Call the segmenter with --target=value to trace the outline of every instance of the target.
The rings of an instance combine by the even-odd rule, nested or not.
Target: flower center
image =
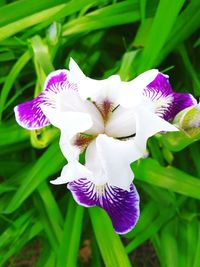
[[[95,185],[95,190],[98,197],[98,198],[102,197],[105,193],[105,191],[106,185]]]
[[[112,113],[113,109],[113,103],[106,99],[101,102],[97,104],[96,102],[95,105],[101,114],[103,118],[104,122],[105,125],[106,123],[107,122],[109,118]]]
[[[83,133],[79,133],[81,134],[77,134],[74,138],[73,137],[72,144],[78,147],[81,151],[82,152],[86,149],[90,142],[96,138],[96,136],[88,134]]]

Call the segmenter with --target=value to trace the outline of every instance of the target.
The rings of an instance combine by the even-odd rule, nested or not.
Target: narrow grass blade
[[[199,267],[200,265],[200,256],[199,258],[200,252],[200,225],[198,222],[198,233],[197,238],[196,249],[194,259],[194,263],[193,267]]]
[[[40,197],[44,208],[48,218],[51,226],[56,234],[58,240],[60,240],[62,235],[63,218],[58,206],[55,200],[53,195],[50,190],[45,180],[44,182],[40,184],[37,188],[38,193]]]
[[[62,4],[61,4],[56,6],[39,12],[20,19],[1,27],[0,32],[0,41],[4,40],[23,30],[32,26],[40,23],[45,21],[46,20],[50,17],[55,15],[58,12],[66,5]]]
[[[133,251],[133,250],[144,242],[148,239],[152,237],[154,234],[158,232],[160,228],[174,216],[175,212],[174,210],[170,208],[171,209],[167,208],[169,209],[165,209],[165,212],[160,214],[155,220],[149,222],[148,226],[141,232],[137,235],[135,237],[126,247],[126,252],[129,253]]]
[[[33,51],[35,60],[40,64],[45,74],[47,75],[54,70],[54,68],[51,61],[50,57],[50,53],[47,46],[43,41],[40,36],[34,36],[30,41]],[[40,76],[41,75],[37,76],[40,77]]]
[[[178,18],[176,23],[170,35],[168,40],[170,40],[166,43],[165,47],[160,54],[158,60],[157,64],[158,64],[172,51],[182,42],[188,38],[190,36],[199,28],[200,24],[199,15],[200,17],[200,4],[199,0],[194,0],[190,2],[189,3],[188,5],[185,9],[180,15]],[[188,21],[187,22],[187,23],[184,22]]]
[[[28,140],[30,135],[28,131],[19,126],[14,120],[11,120],[11,121],[4,123],[1,124],[0,131],[0,147],[5,146],[7,146],[22,142],[26,140]]]
[[[132,165],[134,173],[135,173],[137,179],[155,185],[184,195],[198,199],[200,199],[199,189],[200,187],[200,180],[186,173],[175,168],[170,166],[166,167],[163,167],[158,164],[157,161],[149,158],[150,159],[141,160],[139,164],[137,165]]]
[[[21,1],[16,1],[12,3],[5,5],[0,8],[0,25],[1,27],[10,23],[18,20],[32,14],[37,13],[41,11],[49,8],[59,4],[65,3],[65,0],[57,0],[56,2],[53,0],[44,0],[36,3],[35,0],[19,0]]]
[[[135,227],[130,233],[126,234],[127,239],[128,238],[132,238],[136,236],[142,232],[146,231],[146,228],[153,223],[153,221],[157,215],[158,215],[159,211],[157,207],[153,201],[151,201],[141,210],[141,214],[138,222]]]
[[[174,220],[169,223],[162,229],[160,239],[161,237],[161,246],[163,253],[164,260],[167,267],[177,267],[178,263],[179,254],[178,253],[178,245],[176,241],[176,229],[177,225],[176,224],[176,220]]]
[[[76,204],[72,198],[71,196],[68,205],[67,215],[66,215],[63,233],[59,249],[57,264],[56,266],[59,267],[76,267],[77,265],[77,259],[78,251],[80,244],[81,235],[82,229],[82,225],[84,210],[84,208]]]
[[[92,12],[85,16],[78,18],[77,19],[70,22],[69,22],[63,26],[63,36],[66,36],[83,32],[87,32],[93,30],[94,30],[111,27],[111,26],[120,25],[128,23],[132,23],[139,20],[140,15],[137,2],[128,0],[120,3],[117,3],[113,5],[106,7],[100,9]]]
[[[186,49],[185,44],[184,46],[183,44],[178,47],[177,51],[180,55],[181,56],[186,69],[187,73],[191,78],[194,95],[200,96],[200,81],[198,75],[198,73],[195,68],[192,64],[190,58]]]
[[[3,87],[1,91],[0,98],[0,122],[2,118],[3,109],[4,111],[4,106],[6,102],[8,95],[11,90],[13,85],[16,80],[16,79],[24,67],[28,62],[30,60],[30,56],[29,51],[26,51],[16,62],[12,68],[10,72],[7,77]]]
[[[142,52],[142,55],[139,68],[139,73],[143,71],[153,67],[157,58],[161,52],[163,47],[165,44],[167,40],[169,35],[172,30],[175,23],[178,15],[185,1],[183,0],[172,1],[170,4],[168,0],[162,0],[164,1],[160,1],[154,19],[150,33],[148,37],[148,41],[146,44],[146,46]],[[162,26],[162,31],[161,28],[161,24]]]
[[[38,220],[42,223],[44,231],[44,235],[46,238],[46,242],[48,242],[51,247],[51,249],[54,253],[58,253],[58,248],[60,240],[60,236],[59,236],[57,231],[52,226],[45,208],[42,201],[40,197],[38,197],[38,194],[34,194],[33,197],[33,201],[35,209],[37,212],[38,216]]]
[[[10,213],[17,209],[23,202],[37,187],[41,182],[48,178],[55,173],[61,170],[61,166],[63,166],[64,160],[64,159],[59,149],[58,144],[57,142],[54,142],[45,152],[38,160],[35,164],[30,170],[27,174],[27,177],[23,184],[21,184],[17,191],[14,195],[7,207],[6,211],[4,212],[9,213]]]
[[[110,220],[106,214],[103,210],[97,207],[94,207],[89,209],[90,217],[92,222],[93,228],[101,254],[105,263],[107,267],[130,267],[132,266],[129,260],[122,243],[118,235],[115,233]]]

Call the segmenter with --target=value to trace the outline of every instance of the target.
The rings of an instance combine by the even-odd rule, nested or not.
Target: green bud
[[[185,109],[177,114],[173,122],[180,130],[184,131],[184,133],[194,140],[196,140],[200,139],[200,109],[199,105],[197,105]]]
[[[175,132],[170,132],[165,134],[159,135],[160,140],[166,148],[170,150],[171,151],[180,151],[192,143],[200,139],[200,105],[195,105],[197,106],[192,106],[185,109],[178,113],[175,118],[173,122],[173,124],[181,131]]]
[[[31,131],[31,143],[33,147],[40,149],[42,149],[48,146],[58,134],[59,133],[58,129],[54,128],[50,126],[49,126],[36,130]]]

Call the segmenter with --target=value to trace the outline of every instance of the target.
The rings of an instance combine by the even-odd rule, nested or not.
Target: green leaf
[[[32,14],[37,13],[48,8],[55,6],[59,4],[65,3],[65,0],[57,0],[56,2],[53,0],[45,0],[36,3],[35,0],[19,0],[21,1],[16,1],[7,5],[2,6],[0,9],[0,25],[1,27],[10,23],[18,20]]]
[[[30,170],[27,174],[27,177],[25,181],[21,185],[18,189],[18,190],[13,196],[13,197],[7,207],[6,211],[4,212],[9,213],[10,213],[17,209],[24,201],[37,187],[43,181],[61,169],[61,165],[63,167],[64,159],[61,153],[57,142],[54,142],[45,152],[38,160],[35,164]]]
[[[103,210],[97,207],[94,207],[89,209],[90,217],[92,222],[93,228],[101,254],[103,258],[104,262],[107,267],[128,267],[132,266],[125,251],[122,243],[119,237],[115,232],[108,216]]]
[[[132,23],[139,20],[139,13],[137,1],[128,0],[120,3],[116,3],[113,5],[106,7],[100,9],[92,12],[85,16],[76,19],[69,22],[63,26],[63,36],[67,36],[73,34],[95,30],[123,24]]]
[[[199,189],[200,187],[200,179],[198,179],[182,171],[170,166],[166,167],[163,167],[158,164],[157,161],[150,158],[147,159],[143,160],[142,160],[137,164],[132,164],[132,168],[134,173],[135,173],[136,178],[140,180],[162,188],[168,189],[174,192],[198,199],[200,199]]]
[[[183,150],[183,149],[191,144],[197,140],[193,139],[185,133],[182,131],[178,131],[176,132],[169,132],[161,135],[157,135],[159,140],[165,147],[171,151],[175,152]]]
[[[200,252],[200,225],[198,222],[198,232],[197,239],[196,248],[194,260],[194,264],[193,267],[198,267],[200,264],[200,256],[199,258]]]
[[[9,37],[10,37],[19,32],[34,25],[38,24],[45,21],[46,20],[50,17],[53,16],[62,9],[65,5],[63,4],[59,4],[54,7],[46,9],[37,13],[33,14],[12,22],[0,28],[0,41],[2,41]]]
[[[37,188],[38,193],[45,211],[47,215],[49,222],[55,233],[58,241],[60,241],[62,235],[62,231],[61,227],[63,226],[63,218],[59,208],[54,197],[49,188],[45,180],[44,182],[40,184]]]
[[[3,87],[1,91],[0,98],[0,123],[2,119],[2,115],[4,108],[4,106],[6,102],[8,95],[12,87],[16,80],[16,79],[24,67],[28,62],[30,59],[30,55],[28,51],[27,51],[19,58],[12,68],[8,76],[7,77]]]
[[[5,123],[2,123],[0,127],[0,146],[6,146],[11,145],[22,142],[29,139],[29,132],[21,127],[13,120]]]
[[[65,220],[64,228],[62,237],[59,249],[57,267],[62,267],[66,266],[75,267],[77,266],[77,256],[80,243],[82,229],[82,225],[84,210],[84,208],[76,204],[72,198],[73,197],[71,197],[68,203],[68,208]]]
[[[172,209],[172,207],[168,208],[165,208],[165,211],[158,216],[157,217],[157,218],[153,220],[149,220],[148,218],[148,223],[146,227],[144,228],[142,232],[138,233],[134,238],[126,247],[126,252],[129,253],[133,251],[133,250],[144,242],[148,239],[152,237],[155,233],[159,231],[160,228],[174,216],[175,212],[176,211]]]
[[[183,11],[177,19],[177,21],[168,38],[168,42],[166,43],[165,47],[160,54],[158,60],[157,64],[159,63],[182,42],[188,38],[190,36],[199,28],[200,24],[199,15],[200,17],[200,2],[197,0],[192,0],[188,5]],[[187,23],[184,22],[188,21],[187,22]]]
[[[30,39],[30,43],[33,50],[34,56],[35,59],[38,64],[40,64],[45,74],[47,75],[54,70],[54,68],[51,61],[50,57],[50,53],[48,49],[48,47],[41,38],[40,36],[34,36],[34,37]],[[40,75],[37,76],[40,77]]]
[[[144,49],[142,52],[140,64],[139,69],[139,73],[143,71],[153,67],[154,66],[157,59],[157,58],[162,51],[162,50],[175,23],[178,15],[185,1],[183,0],[172,1],[170,4],[168,0],[163,0],[159,2],[152,26],[148,37],[148,40]],[[161,24],[162,26],[162,31],[161,28]]]
[[[175,267],[177,267],[178,259],[179,258],[178,253],[178,245],[175,238],[173,237],[176,237],[176,219],[175,221],[173,220],[165,226],[161,232],[161,243],[164,260],[166,264],[166,266]],[[170,247],[170,251],[169,249]]]

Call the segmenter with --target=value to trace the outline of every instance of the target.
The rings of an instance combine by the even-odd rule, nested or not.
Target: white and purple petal
[[[159,73],[157,69],[151,69],[141,74],[134,79],[128,82],[121,82],[120,90],[119,103],[122,107],[127,108],[133,108],[138,106],[139,105],[143,105],[144,98],[143,95],[143,91],[146,87],[149,84],[155,79],[158,73]]]
[[[116,232],[120,234],[124,234],[132,230],[136,224],[138,220],[139,216],[139,196],[135,187],[132,183],[130,186],[129,191],[128,191],[106,184],[102,186],[97,186],[93,183],[85,178],[81,178],[77,180],[69,183],[68,182],[67,188],[71,191],[74,198],[77,203],[86,207],[98,206],[104,209],[108,214],[111,219],[114,228]]]
[[[174,119],[174,118],[178,113],[186,108],[197,105],[197,101],[191,94],[187,93],[174,93],[174,99],[173,106],[172,119]]]
[[[161,73],[159,73],[155,79],[143,90],[143,94],[153,102],[154,108],[157,115],[168,121],[172,120],[176,115],[177,113],[186,108],[193,105],[196,105],[196,101],[191,94],[185,93],[177,93],[173,92],[172,88],[169,82],[169,78],[168,76]]]
[[[67,74],[68,74],[67,70],[57,70],[48,75],[46,79],[42,93],[37,97],[32,100],[28,101],[24,103],[20,104],[14,108],[15,116],[18,123],[23,127],[27,129],[32,130],[41,128],[50,124],[50,122],[48,119],[43,113],[40,106],[45,105],[55,108],[56,102],[56,98],[59,93],[71,89],[76,89],[75,85],[68,82],[67,78]]]
[[[66,87],[66,83],[69,83],[68,78],[69,72],[67,70],[63,69],[59,70],[57,70],[50,73],[47,77],[45,81],[44,88],[43,86],[43,91],[54,91],[56,93],[60,91],[60,89]]]
[[[42,92],[39,96],[30,101],[20,104],[14,108],[15,116],[17,123],[24,128],[31,130],[38,129],[39,129],[50,124],[50,122],[46,116],[45,116],[40,107],[40,105],[45,103],[44,99],[44,95]]]

